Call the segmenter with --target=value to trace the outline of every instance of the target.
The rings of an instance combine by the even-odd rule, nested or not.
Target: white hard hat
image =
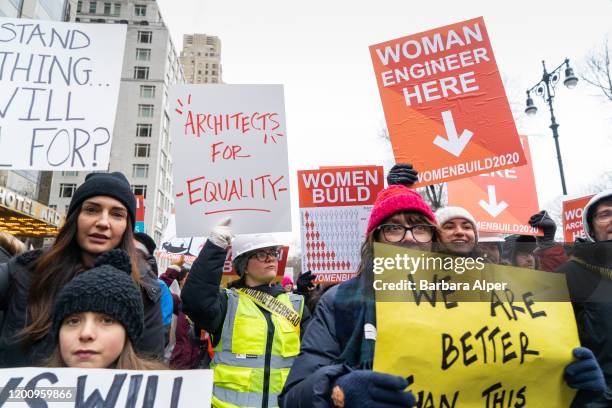
[[[283,245],[271,234],[245,234],[236,236],[232,241],[231,250],[232,248],[232,260],[235,260],[239,256],[247,252],[259,249],[271,247],[279,247]]]

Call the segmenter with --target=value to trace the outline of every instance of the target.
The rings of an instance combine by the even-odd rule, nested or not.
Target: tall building
[[[185,34],[183,38],[183,50],[181,51],[180,60],[183,66],[185,79],[187,83],[199,84],[206,83],[222,83],[222,71],[220,59],[221,49],[221,40],[217,37],[204,34]]]
[[[2,0],[0,3],[0,16],[11,17],[46,20],[65,21],[72,21],[75,16],[77,0]]]
[[[172,160],[170,152],[168,101],[168,86],[184,82],[182,67],[166,26],[155,1],[116,0],[111,2],[97,1],[78,1],[76,21],[84,23],[113,23],[128,24],[116,119],[113,135],[109,171],[122,171],[131,183],[134,194],[145,196],[145,231],[159,243],[163,232],[167,224],[172,204]],[[80,185],[88,172],[55,172],[51,187],[49,202],[60,212],[65,212],[76,187]]]

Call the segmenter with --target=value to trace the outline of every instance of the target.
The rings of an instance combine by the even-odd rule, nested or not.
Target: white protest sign
[[[175,212],[174,209],[169,217],[167,226],[162,237],[161,243],[157,253],[160,259],[167,259],[174,261],[179,260],[182,256],[186,262],[193,263],[203,247],[206,241],[206,237],[189,237],[185,238],[177,237],[176,230],[176,221]]]
[[[67,368],[41,368],[28,367],[16,369],[0,369],[0,406],[21,407],[45,406],[52,407],[96,407],[103,406],[108,408],[119,407],[158,407],[171,408],[192,406],[196,400],[198,406],[206,407],[211,405],[213,380],[212,370],[153,371]]]
[[[232,216],[232,231],[236,234],[291,231],[287,146],[287,136],[285,124],[283,85],[177,85],[170,89],[171,132],[174,163],[174,186],[177,234],[183,237],[208,235],[212,227],[221,219],[227,216]]]
[[[19,19],[0,18],[0,169],[64,170],[107,169],[108,165],[117,103],[126,33],[126,26],[122,24],[85,24]]]

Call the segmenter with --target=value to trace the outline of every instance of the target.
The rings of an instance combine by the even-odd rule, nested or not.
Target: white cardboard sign
[[[212,227],[221,219],[227,216],[232,216],[232,231],[237,234],[291,231],[291,227],[287,140],[285,122],[283,85],[177,85],[170,89],[171,135],[173,142],[173,169],[177,235],[184,237],[208,235]]]
[[[0,169],[63,170],[107,169],[108,165],[117,104],[127,26],[120,24],[84,24],[22,19],[0,18]]]
[[[211,406],[213,378],[212,370],[149,371],[69,368],[41,368],[27,367],[16,369],[0,369],[0,406],[19,407],[45,406],[52,407],[126,407],[173,408],[191,406],[195,403],[201,407]]]

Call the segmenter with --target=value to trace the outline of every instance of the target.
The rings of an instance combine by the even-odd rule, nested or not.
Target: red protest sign
[[[310,270],[318,276],[316,282],[340,282],[351,278],[357,270],[360,259],[360,249],[370,212],[377,195],[384,187],[383,167],[379,166],[353,166],[349,167],[326,167],[315,170],[298,171],[298,181],[300,209],[300,221],[302,252],[302,271]]]
[[[356,166],[352,167],[329,167],[316,170],[306,170],[298,171],[299,203],[301,207],[314,207],[368,205],[373,204],[378,193],[384,186],[383,168],[375,166]]]
[[[145,215],[145,200],[144,196],[140,195],[135,195],[136,201],[136,224],[134,228],[135,232],[140,232],[144,233],[145,231],[144,225]]]
[[[527,137],[521,136],[527,164],[523,166],[510,169],[498,170],[493,172],[448,183],[448,197],[449,205],[464,207],[476,218],[478,231],[508,234],[537,235],[542,235],[542,232],[528,224],[529,217],[539,211],[537,193]]]
[[[576,238],[586,238],[583,227],[583,209],[589,201],[594,195],[590,195],[584,197],[563,201],[562,206],[562,218],[564,241],[570,243],[575,242]]]
[[[370,51],[396,161],[414,164],[419,170],[419,181],[416,186],[432,184],[523,165],[525,161],[514,122],[483,19],[481,17],[370,46]]]

